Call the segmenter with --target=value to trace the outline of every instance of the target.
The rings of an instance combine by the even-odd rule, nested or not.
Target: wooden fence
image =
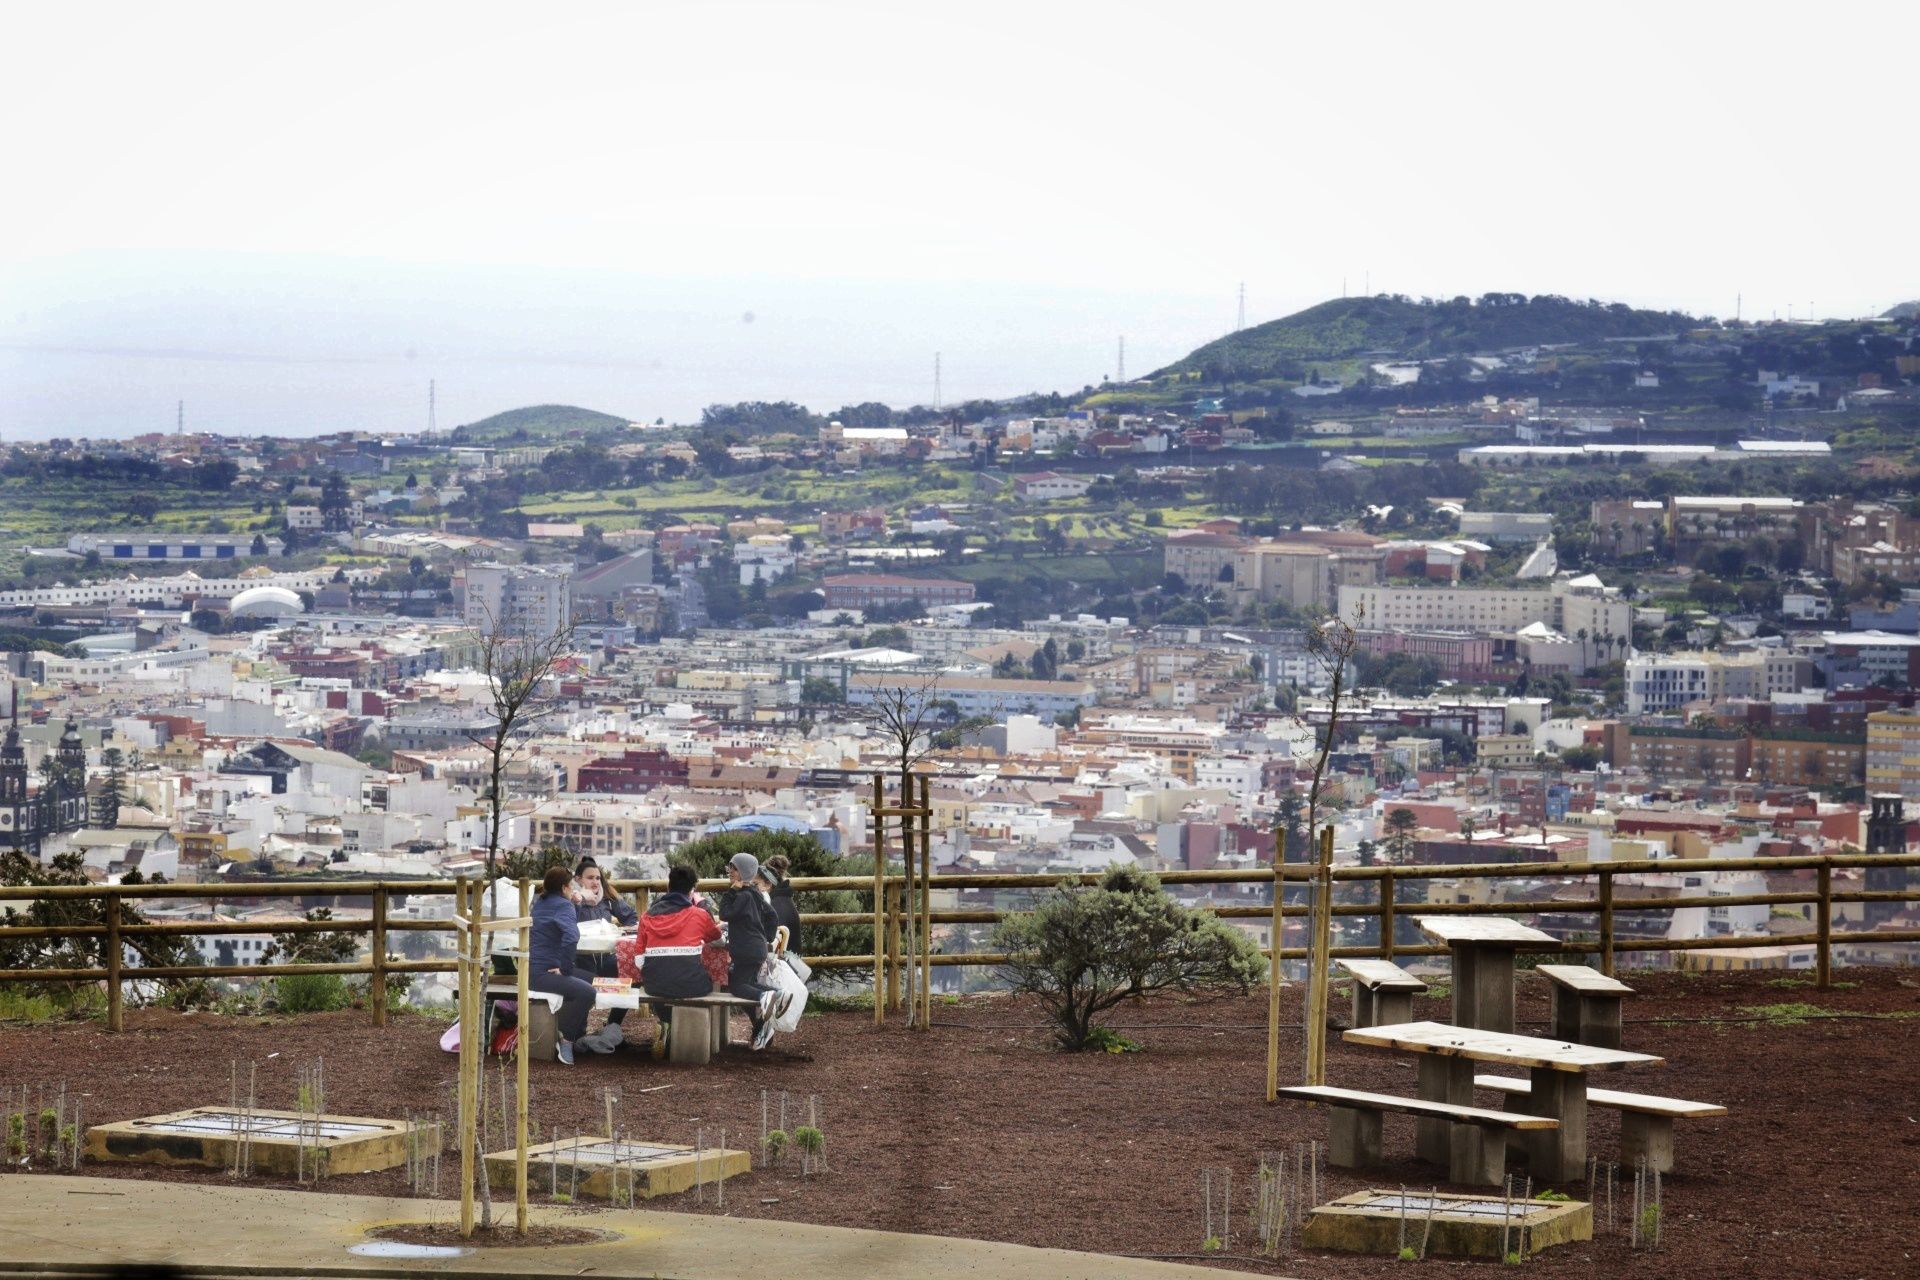
[[[1612,974],[1620,954],[1805,945],[1816,947],[1816,982],[1830,984],[1833,948],[1843,943],[1920,943],[1920,930],[1835,931],[1833,906],[1850,903],[1905,903],[1920,899],[1914,888],[1834,891],[1833,870],[1920,867],[1920,854],[1591,862],[1335,867],[1334,918],[1372,917],[1379,922],[1375,944],[1335,946],[1333,958],[1445,955],[1442,944],[1398,944],[1395,923],[1403,915],[1592,915],[1595,924],[1562,942],[1565,953],[1598,954],[1602,970]],[[451,912],[446,919],[392,918],[391,900],[453,894],[456,881],[317,881],[109,886],[0,887],[0,921],[10,903],[83,899],[104,902],[98,924],[0,927],[0,938],[102,938],[102,967],[0,970],[0,982],[106,983],[109,1029],[123,1027],[124,983],[148,979],[264,978],[302,973],[366,976],[378,992],[388,975],[455,971],[455,958],[410,960],[388,955],[389,941],[396,932],[454,932]],[[242,936],[305,933],[368,934],[368,957],[351,962],[243,965],[138,966],[126,964],[126,949],[143,937]],[[914,961],[902,952],[902,875],[795,878],[795,891],[848,890],[877,901],[874,911],[803,914],[804,923],[873,925],[873,952],[806,957],[818,969],[872,968],[885,977],[882,999],[898,1008],[904,969]],[[365,920],[262,922],[218,921],[122,923],[127,900],[254,900],[271,898],[368,898],[372,914]],[[1723,935],[1678,940],[1619,933],[1623,913],[1753,905],[1812,907],[1812,929],[1788,934]],[[1284,920],[1307,917],[1309,906],[1273,889],[1296,884],[1303,890],[1315,869],[1307,863],[1244,870],[1170,871],[1158,877],[1166,885],[1250,887],[1265,901],[1211,906],[1222,918],[1267,920],[1283,942]],[[1622,897],[1614,892],[1617,876],[1650,873],[1691,875],[1739,871],[1814,872],[1807,889],[1775,893]],[[1402,902],[1399,887],[1410,881],[1545,879],[1591,885],[1592,896],[1457,903]],[[1064,882],[1091,884],[1100,876],[972,874],[935,877],[934,892],[1048,889]],[[933,924],[993,924],[1014,913],[998,909],[955,909],[922,915]],[[1003,954],[968,952],[932,954],[935,966],[994,966],[1005,962]],[[647,897],[666,888],[665,881],[618,881],[644,911]],[[1368,881],[1374,890],[1360,901],[1338,901],[1340,885]],[[386,1001],[369,1000],[375,1024],[386,1022]],[[1282,947],[1282,959],[1305,959],[1306,947]]]

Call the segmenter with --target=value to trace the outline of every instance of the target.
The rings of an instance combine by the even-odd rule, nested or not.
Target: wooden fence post
[[[1380,939],[1383,958],[1390,962],[1394,960],[1396,926],[1395,877],[1391,868],[1382,871],[1379,883],[1380,921]]]
[[[108,1030],[114,1032],[123,1030],[122,945],[120,930],[122,910],[121,894],[109,891],[106,902],[106,932],[104,942],[104,964],[107,974]]]
[[[885,1018],[885,917],[886,911],[884,817],[885,798],[882,775],[877,772],[873,775],[873,793],[871,811],[874,858],[873,915],[873,996],[875,1025],[883,1025]]]
[[[528,1231],[528,1132],[530,1112],[529,1081],[530,1015],[530,924],[521,924],[517,935],[518,955],[516,959],[516,1015],[519,1020],[516,1047],[515,1193],[516,1197],[516,1232],[524,1236]],[[518,883],[518,916],[524,920],[530,918],[531,882],[523,878]]]
[[[1817,933],[1818,937],[1817,964],[1816,975],[1818,988],[1824,990],[1831,987],[1832,883],[1831,864],[1823,863],[1818,869]]]
[[[1275,852],[1272,870],[1272,897],[1270,926],[1269,991],[1266,1098],[1269,1103],[1277,1100],[1279,1049],[1280,989],[1282,977],[1283,913],[1284,891],[1284,863],[1286,851],[1286,831],[1284,826],[1277,826],[1275,833]]]
[[[920,860],[919,864],[921,897],[918,934],[920,967],[919,994],[921,1004],[918,1025],[922,1031],[931,1029],[931,974],[932,970],[931,909],[931,777],[921,773],[919,783]]]
[[[388,1004],[386,984],[388,895],[383,885],[375,889],[372,897],[371,972],[368,996],[372,1009],[374,1026],[383,1026],[387,1024]]]
[[[1613,872],[1603,868],[1599,874],[1599,917],[1602,973],[1610,977],[1615,975],[1615,958],[1614,881]]]

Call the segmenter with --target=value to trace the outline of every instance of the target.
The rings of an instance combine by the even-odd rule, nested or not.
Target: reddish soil
[[[692,1143],[698,1130],[738,1148],[758,1141],[762,1090],[788,1090],[790,1128],[817,1094],[829,1171],[802,1179],[796,1159],[728,1182],[725,1213],[1143,1255],[1195,1255],[1202,1241],[1200,1169],[1232,1167],[1238,1218],[1227,1266],[1304,1277],[1377,1276],[1390,1261],[1293,1251],[1271,1262],[1245,1252],[1247,1192],[1259,1153],[1326,1136],[1325,1114],[1310,1107],[1263,1104],[1265,997],[1199,1005],[1164,999],[1119,1010],[1114,1023],[1144,1045],[1144,1053],[1066,1055],[1052,1050],[1031,1004],[995,997],[938,1006],[932,1032],[910,1033],[897,1016],[876,1030],[868,1013],[823,1014],[764,1054],[732,1054],[709,1068],[672,1068],[633,1046],[572,1068],[535,1064],[535,1112],[543,1133],[600,1130],[605,1086],[624,1088],[618,1122],[635,1139]],[[1665,1181],[1665,1241],[1657,1255],[1629,1251],[1624,1207],[1618,1233],[1548,1253],[1530,1265],[1543,1275],[1733,1278],[1920,1275],[1920,1086],[1920,972],[1848,969],[1843,990],[1776,985],[1761,975],[1632,975],[1626,1046],[1668,1058],[1667,1067],[1610,1075],[1609,1085],[1727,1104],[1730,1116],[1679,1125],[1676,1172]],[[445,1108],[455,1060],[437,1048],[441,1022],[408,1016],[379,1031],[360,1013],[255,1019],[140,1011],[117,1036],[92,1023],[0,1027],[0,1085],[67,1085],[93,1123],[227,1102],[230,1062],[259,1064],[262,1106],[293,1106],[297,1068],[324,1054],[329,1111],[395,1118]],[[1445,1187],[1434,1169],[1411,1160],[1412,1121],[1389,1117],[1385,1146],[1394,1163],[1361,1177],[1333,1170],[1322,1199],[1371,1186]],[[1333,1038],[1328,1073],[1333,1083],[1412,1094],[1411,1060]],[[1802,1002],[1849,1016],[1787,1025],[1741,1008]],[[401,1195],[399,1171],[330,1179],[325,1190]],[[225,1183],[225,1174],[88,1164],[87,1173]],[[1529,974],[1520,983],[1521,1031],[1544,1025],[1545,982]],[[1617,1116],[1597,1109],[1590,1117],[1591,1148],[1603,1159],[1617,1155]],[[1296,1075],[1302,1041],[1296,1025],[1282,1032],[1283,1076]],[[710,1190],[701,1205],[683,1193],[649,1207],[717,1213]],[[1298,1024],[1300,990],[1283,991],[1284,1020]],[[1448,1018],[1444,1000],[1422,999],[1416,1016]],[[1434,1259],[1444,1269],[1492,1265]]]
[[[514,1231],[510,1220],[506,1225],[487,1229],[477,1227],[471,1236],[463,1236],[457,1225],[419,1223],[390,1226],[368,1232],[370,1238],[416,1245],[467,1248],[534,1248],[567,1246],[591,1243],[607,1239],[608,1233],[590,1229],[530,1224],[524,1235]]]

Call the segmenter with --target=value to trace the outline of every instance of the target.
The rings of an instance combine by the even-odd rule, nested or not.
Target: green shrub
[[[1085,1048],[1092,1051],[1116,1054],[1141,1052],[1141,1045],[1123,1034],[1105,1026],[1094,1026],[1088,1035]]]
[[[296,974],[281,976],[275,979],[276,998],[282,1012],[299,1013],[329,1012],[346,1008],[351,1002],[351,994],[343,978],[336,974]]]
[[[1188,908],[1171,899],[1153,876],[1115,865],[1095,887],[1063,884],[1040,899],[1033,911],[1004,922],[995,930],[995,945],[1010,956],[1004,972],[1014,990],[1035,995],[1049,1014],[1060,1046],[1075,1051],[1088,1048],[1097,1017],[1131,995],[1167,990],[1198,997],[1245,993],[1266,973],[1266,960],[1250,938],[1206,911]]]

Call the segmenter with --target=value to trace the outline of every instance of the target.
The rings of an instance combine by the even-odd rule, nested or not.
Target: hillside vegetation
[[[538,444],[607,436],[624,431],[629,419],[579,407],[562,405],[539,405],[514,409],[456,428],[452,435],[455,442],[470,444]]]
[[[1920,300],[1902,302],[1887,310],[1882,317],[1886,319],[1901,320],[1912,319],[1920,316]]]
[[[1273,376],[1305,362],[1334,360],[1372,354],[1418,357],[1487,352],[1526,346],[1654,336],[1695,328],[1700,322],[1682,313],[1638,310],[1619,303],[1581,302],[1561,297],[1499,294],[1425,302],[1389,295],[1333,300],[1210,342],[1158,373],[1210,373],[1229,368],[1239,377]]]

